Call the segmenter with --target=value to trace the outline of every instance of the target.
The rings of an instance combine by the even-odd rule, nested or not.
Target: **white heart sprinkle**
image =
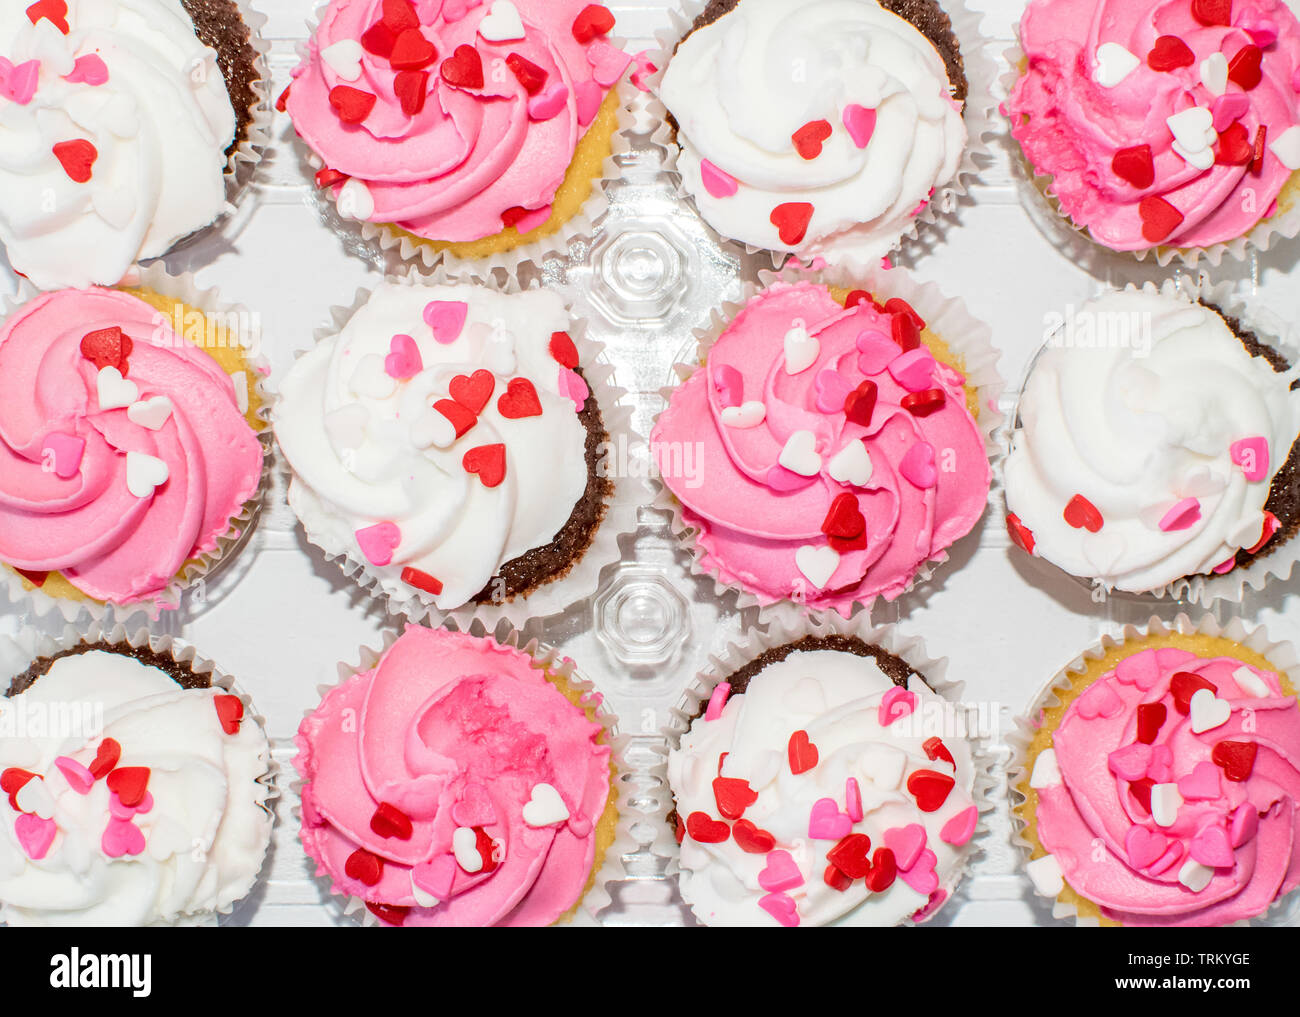
[[[542,782],[533,786],[529,801],[523,805],[522,814],[524,820],[529,826],[538,828],[554,825],[565,821],[569,818],[570,812],[557,790],[549,783]]]
[[[1062,781],[1054,749],[1048,749],[1042,750],[1036,758],[1029,782],[1030,787],[1036,789],[1059,785]]]
[[[1300,125],[1290,127],[1269,144],[1269,148],[1288,170],[1293,171],[1300,170]]]
[[[171,416],[174,408],[170,399],[164,396],[158,396],[133,403],[128,407],[127,416],[130,421],[149,430],[156,431],[160,430]]]
[[[1209,146],[1199,150],[1191,151],[1186,150],[1176,142],[1171,145],[1173,151],[1188,164],[1199,170],[1206,170],[1215,164],[1215,156],[1213,151]]]
[[[440,903],[440,899],[429,893],[419,886],[412,874],[411,887],[412,895],[418,906],[428,908],[436,907]]]
[[[1064,888],[1063,874],[1058,862],[1053,855],[1049,854],[1026,863],[1026,873],[1039,893],[1047,897],[1055,897],[1061,893]]]
[[[1179,882],[1193,892],[1200,892],[1206,888],[1214,875],[1214,870],[1193,859],[1189,859],[1180,869],[1178,876]]]
[[[53,815],[55,803],[43,779],[36,777],[27,782],[14,796],[19,808],[23,812],[34,813],[42,819],[50,819]]]
[[[840,483],[863,487],[870,481],[874,471],[874,467],[866,446],[860,439],[853,439],[831,458],[827,466],[830,477]]]
[[[1199,734],[1223,725],[1231,718],[1231,704],[1219,698],[1210,689],[1202,688],[1195,692],[1190,701],[1190,714],[1192,733]]]
[[[147,454],[135,452],[127,452],[126,468],[128,489],[132,495],[138,498],[150,497],[156,488],[166,482],[169,477],[169,468],[163,460]]]
[[[320,58],[344,81],[353,82],[361,78],[363,51],[361,44],[356,40],[344,39],[320,50]]]
[[[1221,52],[1215,52],[1200,63],[1200,76],[1203,84],[1216,97],[1225,94],[1228,86],[1229,64],[1225,55]]]
[[[1112,88],[1119,84],[1141,64],[1139,58],[1118,43],[1108,42],[1102,44],[1096,52],[1097,66],[1094,73],[1094,80],[1103,87]]]
[[[1165,118],[1166,122],[1179,148],[1188,153],[1199,153],[1213,145],[1218,137],[1213,127],[1213,115],[1210,110],[1202,107],[1192,107]]]
[[[817,589],[825,589],[839,565],[840,554],[829,546],[803,545],[796,551],[795,562],[798,569]]]
[[[457,827],[453,834],[453,853],[459,867],[466,872],[472,874],[479,872],[482,868],[482,858],[477,848],[477,835],[473,829],[466,827]]]
[[[1151,790],[1150,802],[1152,819],[1158,825],[1166,828],[1173,825],[1177,821],[1179,807],[1184,803],[1176,783],[1155,784]]]
[[[489,13],[479,24],[478,33],[488,42],[502,42],[519,40],[525,38],[525,31],[518,9],[511,0],[497,0],[492,5]]]
[[[109,366],[101,369],[97,376],[97,395],[100,410],[107,410],[127,407],[138,400],[139,394],[138,386],[133,382],[124,378],[117,368]]]
[[[376,354],[370,354],[363,357],[357,364],[349,380],[349,386],[354,394],[379,400],[389,399],[396,391],[397,381],[386,371],[384,358]]]
[[[336,206],[341,217],[359,221],[369,221],[375,213],[375,203],[371,193],[363,181],[353,177],[347,180],[340,189],[336,201]]]
[[[1233,672],[1233,677],[1243,692],[1254,698],[1264,698],[1272,695],[1271,690],[1265,681],[1253,672],[1250,668],[1244,665]]]
[[[787,440],[778,459],[779,464],[790,471],[805,477],[817,476],[822,466],[822,458],[816,451],[816,437],[811,431],[801,430],[793,433]]]
[[[720,414],[721,422],[728,427],[738,429],[746,429],[758,426],[766,419],[766,408],[764,403],[760,401],[749,401],[739,406],[725,407]]]
[[[413,446],[419,449],[434,447],[441,449],[449,448],[456,440],[455,428],[445,416],[436,410],[430,408],[421,412],[410,425],[409,434]]]
[[[810,368],[816,361],[820,352],[820,343],[818,339],[810,335],[805,328],[799,326],[789,330],[784,337],[785,370],[787,374],[796,375]]]

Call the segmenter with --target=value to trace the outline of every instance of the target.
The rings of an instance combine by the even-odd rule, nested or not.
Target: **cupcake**
[[[1239,257],[1250,238],[1265,249],[1274,228],[1292,238],[1300,228],[1300,22],[1285,0],[1132,0],[1121,4],[1090,0],[1031,0],[1020,23],[1020,70],[1004,108],[1028,164],[1063,216],[1099,244],[1112,250],[1157,255],[1163,265],[1178,253],[1193,262],[1200,252],[1228,245]]]
[[[615,19],[605,7],[576,0],[449,0],[445,4],[390,0],[331,0],[295,73],[286,104],[297,131],[320,165],[315,182],[334,197],[341,216],[384,227],[386,246],[402,241],[404,258],[415,250],[431,265],[445,252],[464,260],[487,258],[555,234],[579,213],[601,181],[618,126],[619,97],[614,89],[631,60],[609,40]]]
[[[334,893],[359,901],[383,924],[414,926],[544,926],[572,916],[615,836],[611,751],[594,700],[572,678],[572,668],[484,637],[411,626],[372,666],[347,675],[304,720],[295,739],[301,786],[303,846]]]
[[[680,845],[681,894],[698,919],[706,925],[791,927],[802,925],[890,926],[928,919],[949,896],[962,873],[978,820],[975,759],[953,706],[935,692],[924,673],[896,653],[853,632],[796,633],[784,642],[769,639],[731,655],[735,671],[717,670],[704,678],[696,711],[668,756],[667,774],[675,805],[673,817]]]
[[[1300,372],[1237,320],[1202,302],[1209,290],[1190,295],[1170,285],[1108,293],[1070,312],[1035,361],[1024,386],[1004,472],[1008,530],[1019,548],[1105,588],[1135,593],[1177,593],[1192,584],[1195,594],[1240,595],[1242,575],[1262,586],[1264,571],[1287,575],[1294,554],[1287,546],[1300,524],[1300,470],[1296,443],[1300,430]]]
[[[872,265],[895,249],[938,192],[947,192],[964,170],[969,128],[963,118],[969,92],[966,65],[949,16],[935,0],[711,0],[670,53],[658,92],[667,113],[678,173],[701,215],[718,233],[754,248],[789,253],[808,263],[819,257],[832,264]]]
[[[529,603],[529,597],[567,578],[593,547],[615,489],[608,466],[609,436],[602,410],[584,375],[569,313],[558,294],[543,290],[507,293],[469,284],[430,286],[386,282],[369,294],[337,331],[299,359],[284,379],[274,412],[276,437],[293,471],[288,499],[311,541],[391,602],[393,609],[419,618],[431,608],[444,611]],[[592,591],[571,586],[574,600]]]
[[[1294,652],[1235,622],[1225,633],[1209,618],[1196,629],[1182,617],[1172,631],[1154,621],[1150,632],[1132,631],[1089,652],[1059,676],[1039,700],[1024,728],[1018,768],[1012,778],[1017,797],[1014,813],[1031,856],[1027,872],[1038,892],[1054,901],[1057,915],[1126,926],[1219,926],[1259,917],[1300,882],[1295,842],[1300,834],[1300,777],[1294,763],[1300,751],[1300,711],[1294,694]]]
[[[947,326],[966,326],[964,334],[939,333],[906,298],[885,296],[897,286],[920,300],[934,298],[896,273],[882,273],[877,292],[843,290],[812,281],[777,282],[750,298],[702,354],[701,362],[675,390],[652,430],[651,452],[680,532],[686,534],[700,570],[766,606],[785,599],[849,615],[853,604],[897,599],[926,567],[975,526],[986,506],[991,477],[984,428],[995,426],[990,394],[969,381],[965,350],[982,363],[992,358],[979,327],[946,306],[934,308]]]
[[[0,158],[0,236],[12,267],[42,289],[117,284],[135,262],[163,256],[182,239],[210,225],[227,210],[227,180],[233,181],[236,162],[254,160],[253,143],[262,143],[270,109],[264,108],[262,60],[239,4],[231,0],[44,0],[36,4],[10,3],[0,15],[0,126],[6,138]]]
[[[144,634],[128,641],[115,635],[72,639],[36,659],[7,685],[7,697],[0,702],[0,922],[12,925],[130,925],[190,924],[226,913],[253,888],[271,838],[270,746],[246,699],[208,665]]]
[[[269,429],[260,415],[259,365],[244,344],[243,313],[217,310],[186,282],[155,271],[138,290],[61,290],[31,298],[0,323],[0,457],[0,562],[14,578],[11,589],[98,612],[106,604],[175,607],[178,595],[229,551],[256,511]],[[184,294],[178,299],[154,290],[154,286]]]

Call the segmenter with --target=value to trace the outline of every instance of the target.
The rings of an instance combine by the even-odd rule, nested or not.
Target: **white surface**
[[[267,718],[284,773],[275,848],[266,885],[233,916],[241,923],[315,925],[334,922],[298,845],[290,782],[291,737],[304,711],[317,702],[316,686],[337,680],[336,662],[356,660],[360,644],[378,645],[386,617],[304,542],[276,489],[249,546],[209,593],[208,602],[160,624],[190,640],[242,683]],[[1085,588],[1008,549],[999,491],[987,518],[926,587],[875,613],[877,621],[899,621],[907,632],[923,635],[930,655],[951,657],[950,679],[967,681],[966,699],[998,714],[1006,726],[1054,672],[1104,633],[1156,613],[1171,619],[1179,605],[1119,598],[1095,605]],[[259,173],[259,191],[224,232],[167,259],[170,271],[198,270],[199,282],[260,313],[267,353],[277,374],[285,370],[335,304],[351,304],[357,287],[374,285],[381,275],[324,224],[311,199],[287,117],[278,117],[275,148]],[[1172,273],[1115,258],[1103,279],[1081,270],[1050,244],[1027,214],[1000,139],[995,160],[936,244],[901,263],[965,300],[974,314],[992,323],[1009,389],[1007,409],[1029,358],[1042,342],[1045,315],[1082,302],[1108,285],[1166,277]],[[646,645],[639,664],[625,665],[598,636],[594,619],[619,590],[547,623],[542,635],[563,648],[607,695],[626,732],[645,732],[647,748],[692,674],[742,630],[740,615],[690,576],[656,514],[645,511],[641,534],[620,572],[632,592],[622,606],[629,626],[663,608],[679,612],[690,631],[661,649]],[[609,346],[618,383],[635,393],[642,430],[658,407],[657,393],[714,303],[738,296],[734,249],[709,244],[693,213],[678,206],[635,152],[609,222],[644,229],[667,217],[669,245],[692,244],[675,304],[643,319],[608,313],[607,299],[593,299],[587,249],[575,249],[575,264],[547,271]],[[1035,902],[1001,819],[985,842],[986,854],[938,924],[1050,924],[1049,910]],[[1226,264],[1211,277],[1237,280],[1259,323],[1295,341],[1300,302],[1295,276],[1300,242],[1246,264]],[[635,878],[616,891],[610,924],[677,924],[684,919],[661,859],[647,854],[628,860]],[[253,0],[268,15],[277,95],[287,81],[312,3],[308,0]],[[1245,602],[1239,612],[1267,625],[1274,640],[1300,637],[1291,582]],[[648,45],[663,22],[663,5],[645,0],[610,2],[633,52]],[[969,7],[986,10],[990,50],[1000,61],[1022,4],[1016,0],[970,0]],[[0,632],[30,621],[0,606]],[[617,250],[617,235],[608,228],[600,253]]]

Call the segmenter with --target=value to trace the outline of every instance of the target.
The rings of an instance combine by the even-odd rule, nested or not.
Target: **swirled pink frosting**
[[[963,376],[931,358],[923,347],[907,356],[893,337],[894,319],[916,313],[900,301],[888,311],[864,302],[846,311],[822,285],[776,284],[753,299],[726,329],[708,353],[707,365],[679,386],[652,431],[652,452],[663,480],[681,504],[684,522],[697,529],[701,566],[768,603],[787,598],[848,614],[854,602],[896,598],[907,588],[920,567],[970,531],[983,512],[991,481],[982,433],[967,408]],[[787,335],[799,327],[817,344],[816,361],[793,375],[787,369]],[[843,519],[847,498],[861,517],[865,534],[833,540],[827,518],[838,499]],[[877,398],[868,423],[848,418],[847,395],[866,382],[874,384]],[[779,461],[798,431],[812,435],[815,457],[799,456],[808,475],[785,468]],[[728,410],[761,403],[764,418],[756,427],[727,424]],[[912,396],[938,393],[940,405],[922,416],[903,408]],[[838,454],[852,447],[858,464],[855,478],[842,482]],[[853,443],[865,446],[871,473],[863,483],[862,454]],[[893,373],[912,363],[903,385]]]
[[[91,289],[49,292],[25,305],[0,328],[0,561],[28,572],[58,571],[89,597],[123,604],[160,593],[188,559],[212,550],[259,485],[264,456],[257,436],[243,416],[233,381],[212,357],[176,334],[167,318],[129,292]],[[81,352],[87,334],[117,327],[133,342],[126,372],[141,404],[160,397],[170,400],[171,410],[157,429],[132,421],[133,406],[100,407],[99,368]],[[132,452],[166,465],[167,480],[139,497],[128,488]],[[59,439],[75,445],[84,441],[84,451],[70,451]]]
[[[1279,193],[1293,173],[1300,138],[1292,134],[1286,145],[1289,168],[1272,146],[1300,123],[1300,21],[1283,0],[1235,0],[1230,6],[1230,25],[1206,24],[1194,14],[1192,0],[1032,0],[1020,23],[1020,36],[1029,67],[1016,84],[1004,108],[1012,121],[1012,132],[1038,173],[1052,177],[1051,189],[1065,214],[1102,244],[1115,250],[1138,251],[1164,244],[1180,247],[1206,247],[1242,236],[1273,213]],[[1167,119],[1196,106],[1213,114],[1212,164],[1202,169],[1179,154]],[[1261,81],[1248,89],[1218,72],[1201,70],[1207,59],[1233,61],[1251,45],[1261,49]],[[1137,63],[1116,85],[1098,82],[1102,45],[1121,46]],[[1149,145],[1153,172],[1149,184],[1143,173],[1117,174],[1116,153]],[[1168,57],[1179,48],[1167,42],[1165,59],[1155,57],[1157,66],[1183,63],[1169,70],[1153,69],[1149,59],[1161,36],[1181,41],[1192,57]],[[1265,129],[1258,172],[1251,166],[1261,127]],[[1174,215],[1150,200],[1158,198],[1173,208]]]
[[[596,741],[602,729],[566,699],[525,654],[487,638],[410,626],[372,670],[356,675],[333,689],[299,727],[295,764],[303,778],[301,838],[305,849],[337,892],[363,899],[377,916],[390,924],[424,926],[549,925],[569,910],[584,890],[594,861],[595,829],[609,794],[609,749]],[[526,804],[540,797],[543,783],[558,792],[568,819],[528,814]],[[455,849],[458,828],[472,843],[477,835],[494,862]],[[405,817],[406,829],[396,832],[375,817],[381,808]]]
[[[469,241],[500,233],[509,224],[525,232],[544,222],[583,133],[594,119],[609,89],[631,62],[601,32],[578,42],[574,23],[589,5],[587,0],[513,0],[524,37],[504,39],[497,24],[515,21],[502,4],[472,0],[333,0],[322,18],[302,64],[295,70],[287,107],[298,133],[330,169],[353,180],[332,185],[342,200],[349,186],[365,188],[341,211],[353,218],[396,224],[419,236],[440,241]],[[409,8],[437,56],[425,67],[405,72],[428,77],[402,80],[388,58],[366,47],[367,32],[378,24],[403,25],[402,8]],[[341,87],[373,98],[373,106],[360,122],[345,122],[331,101]],[[446,60],[463,60],[462,46],[475,50],[483,82],[472,88],[454,70],[449,81]],[[346,51],[361,40],[358,73]],[[532,67],[521,78],[512,59],[521,57]]]
[[[1202,658],[1182,649],[1147,649],[1125,659],[1071,703],[1052,739],[1060,780],[1038,789],[1038,840],[1055,857],[1067,882],[1080,894],[1101,906],[1105,915],[1126,925],[1217,926],[1261,915],[1275,899],[1300,885],[1300,815],[1295,806],[1300,793],[1300,710],[1294,697],[1283,694],[1278,676],[1229,657]],[[1226,705],[1206,709],[1212,727],[1196,733],[1197,709],[1181,709],[1175,691],[1193,675],[1209,683],[1215,700]],[[1169,784],[1177,785],[1176,816],[1155,817],[1144,792]],[[1139,733],[1139,706],[1160,703],[1166,716],[1149,743]]]

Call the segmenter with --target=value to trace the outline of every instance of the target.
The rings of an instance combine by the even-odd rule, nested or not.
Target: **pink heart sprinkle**
[[[1192,498],[1185,498],[1173,506],[1160,520],[1159,527],[1163,532],[1173,532],[1188,529],[1201,519],[1201,509],[1199,500]]]
[[[1220,133],[1247,114],[1250,109],[1250,101],[1244,93],[1235,92],[1225,94],[1216,98],[1211,105],[1214,129]]]
[[[1279,29],[1277,23],[1273,20],[1261,17],[1256,12],[1251,11],[1246,18],[1241,19],[1237,26],[1249,34],[1255,44],[1262,49],[1267,49],[1278,41]]]
[[[77,793],[83,795],[88,794],[93,787],[96,779],[89,769],[76,760],[66,756],[60,756],[55,759],[55,764],[64,777],[70,787]]]
[[[1244,802],[1232,814],[1230,826],[1230,842],[1233,848],[1239,847],[1253,838],[1258,831],[1259,819],[1256,809],[1250,802]]]
[[[146,845],[144,836],[140,829],[128,820],[114,819],[109,821],[101,840],[101,849],[108,858],[118,858],[128,855],[139,855],[144,852]]]
[[[1173,778],[1173,753],[1169,745],[1165,744],[1152,745],[1151,760],[1145,775],[1158,783],[1170,783]]]
[[[1235,556],[1226,560],[1213,568],[1212,573],[1218,575],[1223,575],[1233,570],[1237,564]]]
[[[1141,691],[1148,691],[1160,678],[1160,667],[1152,654],[1135,654],[1120,661],[1116,666],[1116,675],[1121,684],[1136,685]]]
[[[800,886],[804,883],[804,878],[790,853],[780,848],[767,854],[765,867],[757,874],[760,887],[774,893]]]
[[[24,106],[30,103],[37,89],[40,65],[39,61],[32,60],[16,66],[4,58],[0,56],[0,96]]]
[[[852,827],[852,822],[849,816],[840,811],[836,802],[830,798],[821,798],[816,801],[810,813],[808,832],[811,839],[837,841],[848,835]]]
[[[448,853],[437,857],[428,862],[415,865],[412,870],[412,879],[416,886],[443,902],[452,896],[452,886],[457,867],[454,857]]]
[[[900,474],[917,488],[927,490],[937,485],[937,473],[934,448],[927,442],[921,441],[914,444],[905,454],[898,467]]]
[[[877,122],[877,113],[875,109],[869,109],[857,104],[847,104],[842,115],[842,121],[854,143],[859,149],[865,149],[873,136]]]
[[[587,59],[593,70],[593,77],[598,84],[607,87],[615,84],[632,63],[632,57],[606,42],[601,41],[593,44],[588,48]]]
[[[1116,715],[1123,707],[1122,701],[1108,683],[1096,682],[1075,701],[1075,706],[1080,716],[1086,720],[1094,720],[1100,717],[1108,719]]]
[[[394,552],[401,542],[401,531],[395,523],[383,522],[355,531],[355,537],[362,553],[371,564],[380,567],[388,566],[392,561]]]
[[[1267,479],[1270,461],[1269,443],[1266,437],[1251,437],[1234,442],[1230,447],[1230,458],[1233,463],[1242,467],[1244,475],[1249,482],[1256,482]]]
[[[541,94],[531,97],[528,103],[528,111],[530,119],[537,121],[547,121],[553,118],[566,108],[569,96],[569,88],[562,83],[557,82],[548,87]]]
[[[456,825],[464,827],[487,826],[496,822],[498,817],[492,802],[486,790],[481,784],[472,783],[466,785],[452,809],[452,817]]]
[[[15,833],[20,846],[26,855],[35,862],[44,858],[48,851],[57,831],[56,825],[52,819],[44,819],[34,814],[23,813],[15,820]]]
[[[1217,799],[1221,793],[1219,769],[1212,761],[1202,761],[1195,766],[1190,774],[1180,777],[1177,782],[1179,792],[1184,800],[1210,800]]]
[[[1235,861],[1228,833],[1222,826],[1212,825],[1203,830],[1190,842],[1190,856],[1201,864],[1214,868],[1227,868],[1233,866]]]
[[[439,344],[448,345],[458,339],[464,327],[468,311],[468,305],[461,301],[434,301],[426,305],[423,315],[424,320],[432,329],[434,338]]]
[[[65,76],[65,80],[71,83],[84,83],[93,87],[105,84],[109,78],[109,72],[103,60],[96,54],[86,54],[76,59],[73,71]]]
[[[949,844],[956,846],[961,846],[968,842],[974,833],[978,816],[978,809],[972,805],[953,816],[942,828],[940,832],[940,839]]]
[[[860,822],[864,817],[860,787],[856,778],[850,777],[846,779],[845,795],[846,799],[846,811],[851,821]]]
[[[1175,841],[1170,843],[1161,857],[1148,866],[1148,872],[1153,876],[1160,876],[1181,864],[1185,855],[1185,850],[1180,842]]]
[[[1127,781],[1141,780],[1146,774],[1151,758],[1152,749],[1150,745],[1138,742],[1112,752],[1108,755],[1108,766],[1111,772]]]
[[[724,199],[734,196],[738,190],[738,181],[733,177],[720,169],[707,159],[702,159],[700,168],[703,186],[710,195],[718,199]]]
[[[884,835],[884,843],[894,854],[897,867],[900,872],[910,870],[916,863],[925,847],[927,836],[926,828],[920,824],[914,823],[906,826],[887,829]]]
[[[868,329],[858,334],[855,345],[859,353],[858,364],[860,371],[869,376],[877,375],[884,371],[898,355],[898,345],[894,343],[890,335],[878,329]]]
[[[581,412],[590,394],[590,391],[584,379],[571,369],[561,366],[558,374],[557,383],[561,396],[569,399],[573,402],[576,412]]]
[[[712,690],[705,713],[705,721],[713,721],[719,719],[731,690],[731,685],[727,683],[721,683]]]
[[[878,708],[877,720],[880,727],[887,727],[895,721],[903,718],[913,713],[917,703],[917,696],[910,691],[894,684],[886,692],[882,698]]]
[[[920,923],[926,921],[941,907],[948,897],[947,890],[936,890],[931,893],[926,905],[914,912],[912,918],[913,922]]]
[[[583,81],[574,85],[574,92],[578,121],[580,126],[587,127],[593,122],[604,100],[604,90],[594,81]]]
[[[635,55],[634,60],[636,68],[631,76],[632,83],[639,90],[645,92],[651,91],[648,79],[658,71],[658,67],[649,58],[649,52],[644,50]]]
[[[778,464],[777,464],[770,467],[764,478],[766,486],[780,493],[784,493],[802,490],[816,481],[817,477],[804,476],[793,472]]]
[[[137,806],[129,806],[122,803],[118,795],[114,792],[110,792],[109,799],[109,807],[110,815],[116,819],[126,821],[131,819],[137,814],[142,814],[151,811],[154,803],[152,794],[146,791],[145,796]]]
[[[824,369],[816,375],[814,383],[816,408],[823,413],[829,414],[842,412],[849,394],[853,390],[849,383],[836,370]]]
[[[743,376],[734,366],[719,364],[710,367],[710,375],[718,394],[720,407],[727,408],[742,405],[744,393]]]
[[[937,858],[934,852],[927,849],[922,851],[914,865],[907,870],[899,872],[899,876],[906,884],[919,893],[927,896],[935,891],[938,887],[938,880],[935,868]]]
[[[888,365],[889,373],[901,386],[911,392],[921,391],[931,388],[936,362],[928,350],[923,347],[918,347],[895,357]]]
[[[393,336],[390,343],[390,352],[385,359],[385,372],[396,380],[407,380],[420,373],[423,368],[422,356],[414,339],[410,335],[399,334]]]
[[[47,436],[43,444],[42,458],[50,455],[55,475],[61,479],[69,479],[76,476],[79,472],[83,457],[86,443],[84,438],[63,432],[53,432]]]
[[[1135,869],[1144,869],[1157,861],[1165,851],[1169,841],[1161,832],[1149,830],[1137,825],[1130,827],[1125,837],[1125,847],[1129,864]]]
[[[775,919],[784,927],[796,927],[801,923],[794,900],[784,893],[771,893],[760,899],[758,905]]]

